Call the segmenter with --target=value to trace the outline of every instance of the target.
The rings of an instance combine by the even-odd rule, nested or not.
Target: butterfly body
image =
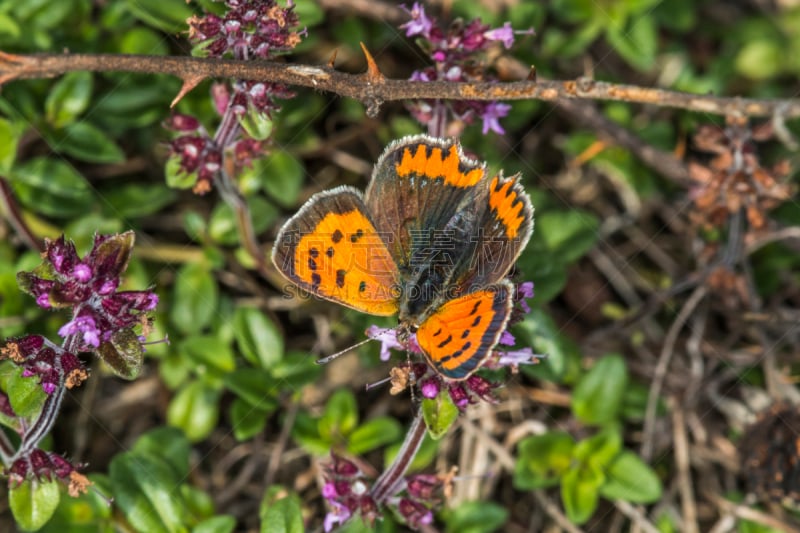
[[[435,370],[448,379],[463,380],[476,370],[493,349],[506,326],[512,308],[514,287],[505,277],[529,239],[533,225],[533,208],[517,177],[489,176],[483,164],[465,157],[457,142],[420,135],[401,139],[391,144],[379,159],[365,194],[347,186],[316,194],[278,233],[272,259],[283,276],[311,293],[372,315],[398,315],[400,333],[416,334],[418,344]]]

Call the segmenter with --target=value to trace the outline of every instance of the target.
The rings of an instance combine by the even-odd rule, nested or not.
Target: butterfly
[[[390,143],[378,160],[365,193],[346,185],[315,194],[278,232],[271,257],[277,269],[291,282],[314,295],[372,315],[384,316],[399,315],[398,338],[408,339],[412,334],[425,357],[438,374],[449,380],[464,380],[479,368],[494,349],[510,318],[516,289],[506,276],[531,237],[533,226],[533,207],[517,176],[489,175],[485,164],[466,157],[457,141],[415,134]]]

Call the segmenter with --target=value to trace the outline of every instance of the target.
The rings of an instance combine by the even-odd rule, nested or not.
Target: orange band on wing
[[[495,176],[492,180],[490,187],[489,200],[490,208],[496,212],[499,219],[505,228],[505,232],[509,239],[513,239],[517,237],[519,231],[525,220],[525,202],[520,198],[520,194],[515,188],[516,180],[512,179],[505,180],[501,182],[499,176]]]
[[[483,167],[471,168],[464,166],[462,170],[462,163],[457,145],[453,145],[448,148],[446,157],[440,147],[432,147],[429,156],[428,151],[429,145],[419,144],[413,147],[404,148],[400,162],[396,164],[396,171],[400,177],[406,177],[413,174],[431,179],[443,179],[446,184],[458,187],[471,187],[478,183],[484,175]]]
[[[328,213],[318,222],[313,231],[300,236],[294,251],[293,274],[296,279],[305,283],[305,288],[313,293],[345,304],[368,313],[378,315],[390,315],[397,312],[397,287],[392,286],[395,279],[396,268],[383,241],[369,220],[358,209],[339,213]]]

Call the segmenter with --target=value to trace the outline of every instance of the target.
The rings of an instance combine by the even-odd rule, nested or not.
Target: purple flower
[[[515,298],[515,301],[519,303],[521,308],[526,314],[531,312],[531,309],[528,304],[526,300],[534,297],[534,283],[530,281],[521,283],[516,286],[517,290]]]
[[[329,504],[332,509],[325,515],[323,527],[326,533],[331,531],[335,525],[345,523],[352,515],[352,511],[345,505],[334,500],[329,500]]]
[[[71,321],[67,323],[59,329],[58,334],[63,337],[74,335],[81,334],[85,344],[98,348],[100,344],[100,332],[97,327],[94,319],[91,315],[85,314],[82,316],[77,316]]]
[[[421,35],[425,37],[429,37],[433,26],[433,20],[427,17],[425,13],[424,8],[420,3],[415,2],[410,10],[405,5],[400,7],[409,13],[411,17],[410,21],[400,26],[401,29],[406,29],[406,36],[411,37],[415,35]]]
[[[494,29],[484,32],[484,37],[489,40],[502,42],[505,48],[510,49],[514,42],[514,31],[511,26],[511,22],[506,22],[503,27]]]
[[[435,398],[438,396],[440,388],[440,380],[433,378],[428,378],[423,381],[420,385],[420,390],[424,398],[431,399]]]
[[[503,135],[505,131],[499,123],[499,119],[506,116],[511,108],[511,106],[507,104],[495,102],[490,102],[484,110],[481,116],[483,121],[482,134],[487,134],[490,130]]]

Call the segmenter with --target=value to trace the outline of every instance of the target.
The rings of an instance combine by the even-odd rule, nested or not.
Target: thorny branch
[[[208,58],[106,54],[47,54],[17,55],[0,52],[0,84],[21,79],[37,79],[57,76],[71,71],[161,73],[171,74],[182,79],[186,88],[194,87],[201,78],[220,77],[275,82],[316,89],[359,100],[374,113],[386,101],[416,99],[522,100],[537,99],[547,101],[580,100],[600,100],[647,104],[719,115],[734,115],[750,117],[780,116],[785,119],[800,117],[800,99],[760,99],[691,94],[684,92],[604,82],[584,77],[573,80],[529,80],[495,83],[456,83],[440,81],[420,82],[379,77],[374,69],[364,74],[350,74],[338,71],[331,67],[269,62]]]

